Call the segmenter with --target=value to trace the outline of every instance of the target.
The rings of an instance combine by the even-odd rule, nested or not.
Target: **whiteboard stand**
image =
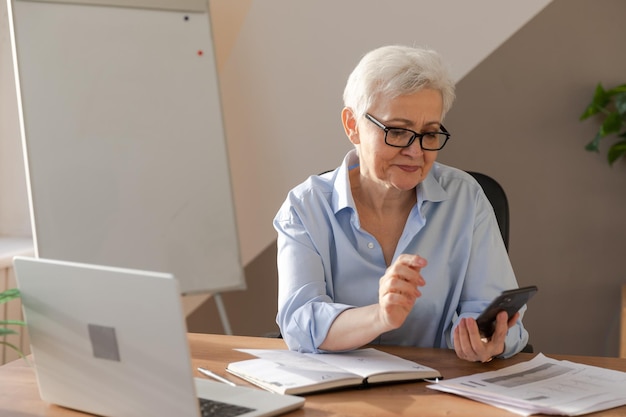
[[[20,101],[20,125],[25,156],[35,248],[38,257],[151,271],[168,271],[179,279],[181,294],[204,293],[214,294],[226,335],[232,333],[219,292],[246,288],[240,256],[213,46],[207,0],[60,0],[34,1],[12,0],[9,15],[17,69],[16,76]],[[156,3],[177,6],[189,3],[203,5],[196,11],[161,9]],[[104,3],[139,3],[156,7],[113,7]]]
[[[224,304],[220,293],[216,293],[214,296],[215,301],[224,331],[224,334],[228,335],[232,335],[232,331],[229,322]]]

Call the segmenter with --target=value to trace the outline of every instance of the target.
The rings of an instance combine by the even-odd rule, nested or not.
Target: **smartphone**
[[[492,301],[490,305],[484,310],[476,320],[482,337],[488,338],[491,337],[495,329],[495,321],[497,314],[501,311],[506,311],[509,319],[524,305],[530,300],[539,289],[535,286],[528,286],[504,291]]]

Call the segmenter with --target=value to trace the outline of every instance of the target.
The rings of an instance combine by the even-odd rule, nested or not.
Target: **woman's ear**
[[[356,145],[360,143],[359,135],[357,125],[357,120],[352,108],[344,107],[341,114],[343,127],[346,134],[351,142]]]

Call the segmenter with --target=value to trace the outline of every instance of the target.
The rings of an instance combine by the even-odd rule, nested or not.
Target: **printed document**
[[[442,381],[428,388],[459,395],[511,411],[520,415],[528,416],[534,414],[554,414],[576,416],[620,406],[626,404],[626,373],[567,361],[556,360],[539,354],[532,360],[494,371],[471,375]]]

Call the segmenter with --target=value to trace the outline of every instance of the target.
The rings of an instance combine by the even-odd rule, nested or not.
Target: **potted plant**
[[[612,144],[608,151],[607,159],[611,166],[618,159],[626,154],[626,84],[620,85],[611,89],[607,90],[599,83],[596,88],[593,98],[591,102],[580,117],[581,121],[586,119],[594,115],[600,115],[603,120],[601,125],[593,140],[584,148],[590,151],[599,152],[599,144],[601,139],[607,136],[616,135],[620,140]]]
[[[7,328],[6,325],[11,325],[26,326],[25,322],[20,320],[0,320],[0,337],[13,334],[18,334],[18,332],[12,329]],[[20,297],[20,293],[18,289],[8,289],[0,293],[0,305],[9,301]],[[24,355],[20,349],[16,346],[10,343],[0,339],[0,345],[4,345],[15,350],[23,359]]]

